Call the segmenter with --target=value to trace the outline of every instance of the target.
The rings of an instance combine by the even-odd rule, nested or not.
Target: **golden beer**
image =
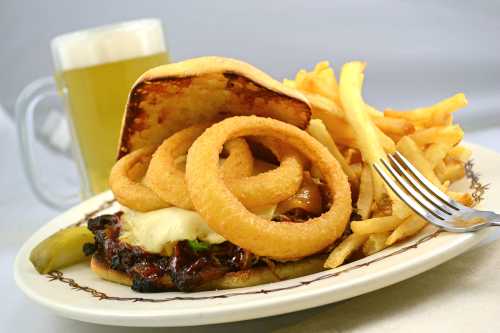
[[[58,209],[64,209],[107,189],[109,174],[116,157],[121,123],[130,89],[139,76],[149,69],[169,62],[169,56],[161,21],[154,18],[146,18],[76,31],[57,36],[50,43],[54,68],[54,76],[40,78],[32,82],[22,90],[16,102],[16,120],[20,136],[20,149],[26,175],[35,195],[45,204]],[[80,181],[80,191],[64,187],[62,191],[53,191],[54,186],[47,186],[47,182],[41,181],[41,170],[33,148],[36,139],[41,139],[44,144],[62,153],[66,153],[71,143],[74,160],[77,164]],[[71,137],[68,132],[66,118],[71,126]],[[65,116],[60,104],[65,106]],[[57,98],[58,92],[61,98]]]
[[[71,124],[74,150],[81,180],[81,197],[86,198],[107,189],[109,173],[116,159],[119,134],[122,118],[130,89],[139,76],[149,69],[169,62],[169,57],[163,34],[161,22],[156,19],[143,19],[126,22],[70,33],[56,37],[51,42],[55,71],[55,79],[57,87],[66,104],[68,118]]]
[[[98,193],[108,189],[108,179],[110,170],[115,161],[117,153],[117,146],[122,117],[129,92],[133,84],[142,73],[151,68],[169,62],[169,56],[165,51],[156,54],[80,68],[63,71],[56,73],[56,80],[60,90],[65,91],[67,95],[68,110],[72,124],[75,138],[79,147],[84,171],[92,193]]]

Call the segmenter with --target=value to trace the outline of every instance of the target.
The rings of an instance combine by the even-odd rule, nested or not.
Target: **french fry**
[[[309,97],[308,94],[315,95],[320,95],[340,107],[340,101],[338,85],[335,74],[328,61],[322,61],[317,63],[313,71],[309,72],[302,70],[297,73],[295,81],[286,79],[282,82],[288,86],[302,91],[305,95]],[[365,106],[367,114],[374,118],[383,118],[383,113],[369,105]],[[322,104],[326,106],[328,104],[319,102],[318,104]],[[341,108],[339,112],[344,112]],[[342,113],[341,118],[345,117]]]
[[[451,182],[449,181],[445,181],[444,183],[443,181],[442,188],[443,186],[443,190],[445,193],[449,190],[449,186],[451,185]]]
[[[456,160],[452,160],[445,163],[440,164],[436,167],[435,172],[440,181],[443,182],[448,181],[453,182],[457,180],[462,179],[465,175],[465,168],[464,163]]]
[[[358,249],[365,243],[368,238],[368,235],[351,234],[345,239],[336,247],[333,250],[325,262],[324,267],[327,268],[334,268],[340,266],[352,253]]]
[[[437,162],[435,168],[434,167],[435,172],[436,172],[436,177],[437,175],[441,182],[441,178],[438,175],[437,169],[438,170],[445,170],[446,166],[446,164],[444,160],[440,160],[442,161]]]
[[[425,127],[448,126],[452,125],[453,118],[452,114],[448,112],[445,110],[438,110],[432,114],[432,116],[429,120],[422,123],[422,126]]]
[[[359,185],[359,193],[356,208],[357,206],[357,213],[361,216],[362,220],[369,218],[371,212],[371,208],[374,196],[372,176],[372,172],[370,167],[368,165],[364,165],[361,174]]]
[[[344,112],[334,101],[327,98],[319,94],[304,91],[301,92],[306,96],[313,109],[321,109],[324,111],[329,112],[333,115],[339,118],[344,118]]]
[[[359,162],[358,163],[354,163],[349,165],[351,169],[354,173],[355,174],[357,179],[360,179],[361,177],[362,172],[363,168],[363,164]]]
[[[307,92],[313,94],[317,94],[328,99],[338,105],[340,104],[338,93],[338,86],[334,71],[330,66],[328,61],[322,61],[317,64],[312,72],[308,72],[304,70],[300,70],[295,76],[295,80],[289,80],[285,79],[283,83],[288,86],[299,90],[304,93]]]
[[[336,103],[339,104],[338,87],[335,75],[333,70],[330,66],[328,61],[322,61],[316,65],[313,72],[316,79],[314,82],[315,84],[316,91],[324,96],[329,98]]]
[[[328,60],[317,63],[312,73],[302,70],[297,73],[295,81],[286,79],[283,80],[283,84],[289,87],[300,90],[308,99],[312,106],[326,110],[332,111],[335,115],[341,118],[344,118],[344,113],[340,105],[340,101],[338,89],[338,84],[333,70],[330,66]],[[366,112],[373,118],[383,118],[383,113],[369,105],[365,105]]]
[[[381,118],[383,117],[383,113],[382,112],[367,104],[365,104],[365,111],[372,119]]]
[[[437,142],[429,145],[427,149],[425,150],[424,155],[426,159],[429,163],[433,169],[441,162],[442,162],[450,150],[451,146],[445,143]]]
[[[423,153],[417,145],[411,138],[410,136],[405,136],[398,142],[397,147],[398,151],[410,161],[423,175],[425,177],[436,186],[441,187],[441,183],[440,181],[434,172],[432,167],[429,161],[425,157]]]
[[[345,121],[343,111],[333,102],[319,95],[314,95],[310,93],[304,93],[310,102],[313,109],[313,118],[321,119],[330,130],[329,130],[338,142],[350,146],[356,146],[354,132],[350,126]],[[373,127],[377,133],[378,138],[383,148],[387,152],[395,152],[395,144],[393,138],[387,134],[377,126]],[[378,118],[374,117],[374,122],[387,127],[384,118]],[[393,131],[388,133],[399,139],[400,135],[396,132],[402,133],[406,132],[402,130],[398,131],[392,127]],[[399,122],[401,119],[392,119]]]
[[[373,254],[382,250],[387,246],[385,242],[390,234],[389,232],[382,232],[384,233],[379,233],[371,234],[363,245],[362,250],[363,254],[366,256]]]
[[[436,127],[432,127],[419,130],[409,136],[420,146],[424,146],[432,143],[439,142],[454,146],[462,140],[464,133],[459,125],[451,125],[453,126]]]
[[[448,159],[450,159],[460,161],[464,163],[468,161],[470,158],[472,153],[471,150],[461,145],[459,145],[452,148],[451,148],[446,157]]]
[[[474,206],[475,201],[471,194],[466,192],[461,192],[447,191],[446,194],[456,201],[466,206],[470,207]]]
[[[358,179],[346,161],[333,140],[323,122],[319,119],[312,119],[308,125],[307,132],[326,147],[330,152],[337,160],[341,166],[343,171],[347,176],[349,180],[352,184],[356,184]]]
[[[300,87],[303,86],[304,81],[307,75],[307,72],[304,70],[302,69],[298,71],[295,78],[295,83],[296,87]]]
[[[368,235],[368,234],[384,232],[391,231],[397,228],[403,221],[399,217],[395,216],[385,216],[383,217],[379,217],[357,221],[351,221],[351,228],[353,233],[357,234]]]
[[[375,130],[377,133],[380,142],[385,152],[390,153],[394,153],[396,149],[396,147],[394,141],[388,136],[379,128],[376,126],[374,126]]]
[[[402,136],[411,134],[415,132],[415,127],[411,122],[406,119],[402,118],[378,117],[372,117],[372,120],[377,127],[387,134]]]
[[[450,118],[446,118],[446,114],[450,114],[466,106],[468,102],[464,94],[460,93],[443,100],[431,106],[427,107],[419,108],[408,111],[399,111],[392,109],[386,109],[384,112],[385,117],[402,118],[409,120],[422,127],[435,126],[437,125],[432,123],[438,120],[449,122]],[[436,113],[441,115],[435,116]]]
[[[427,222],[418,216],[416,215],[411,215],[400,224],[390,235],[387,239],[385,245],[389,246],[400,240],[407,238],[416,234],[426,226]]]
[[[372,164],[385,157],[385,152],[383,147],[379,140],[378,130],[365,111],[365,104],[361,96],[361,92],[364,76],[363,72],[366,64],[361,62],[351,62],[344,65],[341,71],[339,86],[339,92],[341,103],[345,112],[345,118],[353,130],[359,149],[366,163]],[[375,193],[375,201],[384,201],[385,185],[374,169],[372,169],[374,186],[377,190]]]
[[[345,114],[343,109],[335,101],[320,94],[307,91],[301,89],[301,93],[307,98],[313,109],[321,109],[328,112],[341,119],[345,119]],[[391,118],[384,118],[382,113],[370,106],[366,105],[365,108],[366,111],[374,121],[377,120],[377,124],[380,124],[381,126],[396,132],[408,132],[404,130],[407,128],[398,129],[395,127],[397,123],[405,123],[405,125],[409,124],[413,126],[411,123],[403,119]],[[294,81],[284,79],[284,84],[290,87],[296,88]]]
[[[329,112],[340,119],[344,119],[345,115],[344,111],[335,101],[317,93],[310,92],[301,90],[302,94],[307,98],[313,109],[321,109]],[[372,107],[366,105],[366,112],[370,114],[370,116],[373,120],[377,119],[378,120],[377,124],[385,125],[388,129],[387,121],[382,120],[384,119],[390,119],[389,122],[391,122],[395,125],[396,122],[406,122],[412,124],[405,120],[393,118],[384,118],[382,113],[378,111]],[[294,81],[286,80],[285,78],[286,85],[290,87],[295,88]],[[391,129],[395,131],[402,131],[397,129],[393,126]]]
[[[321,119],[327,128],[335,143],[350,147],[357,147],[357,145],[354,134],[353,130],[345,120],[336,116],[332,112],[319,108],[312,108],[312,118]]]
[[[403,220],[404,219],[405,219],[410,215],[411,215],[413,211],[403,202],[401,200],[397,200],[392,203],[392,215],[396,216]]]
[[[339,90],[341,102],[345,112],[345,118],[353,130],[355,136],[362,154],[367,163],[374,163],[386,156],[379,139],[376,127],[371,121],[370,117],[365,113],[365,104],[362,98],[361,93],[364,75],[363,72],[366,64],[361,62],[351,62],[344,65],[341,72]]]
[[[327,69],[331,69],[328,61],[321,61],[315,65],[313,72],[316,74],[318,74]]]

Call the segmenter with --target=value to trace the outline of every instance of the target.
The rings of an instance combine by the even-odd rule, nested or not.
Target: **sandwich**
[[[328,252],[344,235],[351,212],[351,196],[347,179],[335,159],[313,139],[310,155],[302,146],[302,139],[309,145],[309,136],[305,131],[311,116],[311,106],[301,93],[285,86],[249,64],[232,59],[216,57],[203,57],[157,67],[145,72],[132,87],[123,119],[116,164],[110,175],[110,187],[122,208],[118,213],[96,217],[88,220],[88,228],[94,235],[94,242],[83,247],[91,257],[90,268],[102,279],[129,286],[137,292],[157,292],[170,290],[189,291],[238,288],[294,278],[322,271]],[[247,135],[233,133],[222,147],[206,145],[210,140],[233,126],[246,126]],[[207,151],[220,157],[218,164],[220,171],[215,177],[204,177],[210,170],[202,155]],[[332,174],[325,178],[314,174],[315,155],[322,159],[323,171]],[[210,191],[210,178],[214,178],[223,189]],[[233,208],[242,217],[225,221]],[[212,205],[224,210],[227,204],[227,214],[217,211]],[[216,197],[221,193],[229,199]],[[201,178],[208,183],[199,184]],[[308,228],[313,230],[308,238]]]

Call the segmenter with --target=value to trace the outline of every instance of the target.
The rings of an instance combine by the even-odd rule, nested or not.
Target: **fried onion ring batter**
[[[189,209],[194,209],[188,192],[185,180],[185,173],[177,167],[177,162],[178,158],[186,154],[194,141],[211,124],[198,124],[182,130],[167,138],[158,148],[154,153],[144,179],[144,183],[154,191],[162,200],[180,208]],[[243,138],[227,142],[226,147],[229,155],[222,165],[221,170],[228,178],[250,176],[253,171],[253,158],[250,149]]]
[[[302,182],[303,172],[303,159],[295,150],[273,138],[267,137],[260,137],[255,139],[269,149],[276,157],[280,161],[280,165],[274,169],[251,176],[236,179],[232,178],[224,177],[227,186],[236,197],[242,202],[245,207],[257,207],[280,202],[287,199],[295,194],[298,190]]]
[[[225,119],[206,130],[192,145],[187,156],[186,171],[186,179],[190,195],[196,209],[204,218],[212,229],[233,243],[260,256],[267,256],[278,259],[296,259],[317,253],[333,243],[343,233],[351,213],[351,195],[347,178],[336,160],[325,147],[305,132],[291,125],[272,119],[253,116],[239,116]],[[320,216],[301,223],[275,222],[263,219],[251,213],[244,206],[225,184],[223,179],[219,174],[218,159],[224,143],[229,140],[249,135],[254,136],[268,136],[278,139],[291,145],[314,163],[323,176],[325,183],[333,197],[333,202],[329,210]]]
[[[151,158],[151,154],[155,151],[156,146],[147,146],[130,153],[120,159],[113,167],[110,173],[109,182],[110,187],[115,197],[119,203],[129,208],[139,211],[150,211],[171,206],[159,198],[160,197],[148,187],[142,184],[140,180],[145,173]]]

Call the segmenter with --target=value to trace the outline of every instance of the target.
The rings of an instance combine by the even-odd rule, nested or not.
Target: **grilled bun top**
[[[149,70],[139,77],[130,92],[123,120],[119,143],[118,158],[134,150],[150,144],[158,144],[177,131],[200,122],[215,121],[234,115],[255,115],[274,118],[305,129],[311,117],[311,107],[305,97],[299,92],[283,85],[260,70],[242,61],[220,57],[200,57],[176,63],[159,66]]]

